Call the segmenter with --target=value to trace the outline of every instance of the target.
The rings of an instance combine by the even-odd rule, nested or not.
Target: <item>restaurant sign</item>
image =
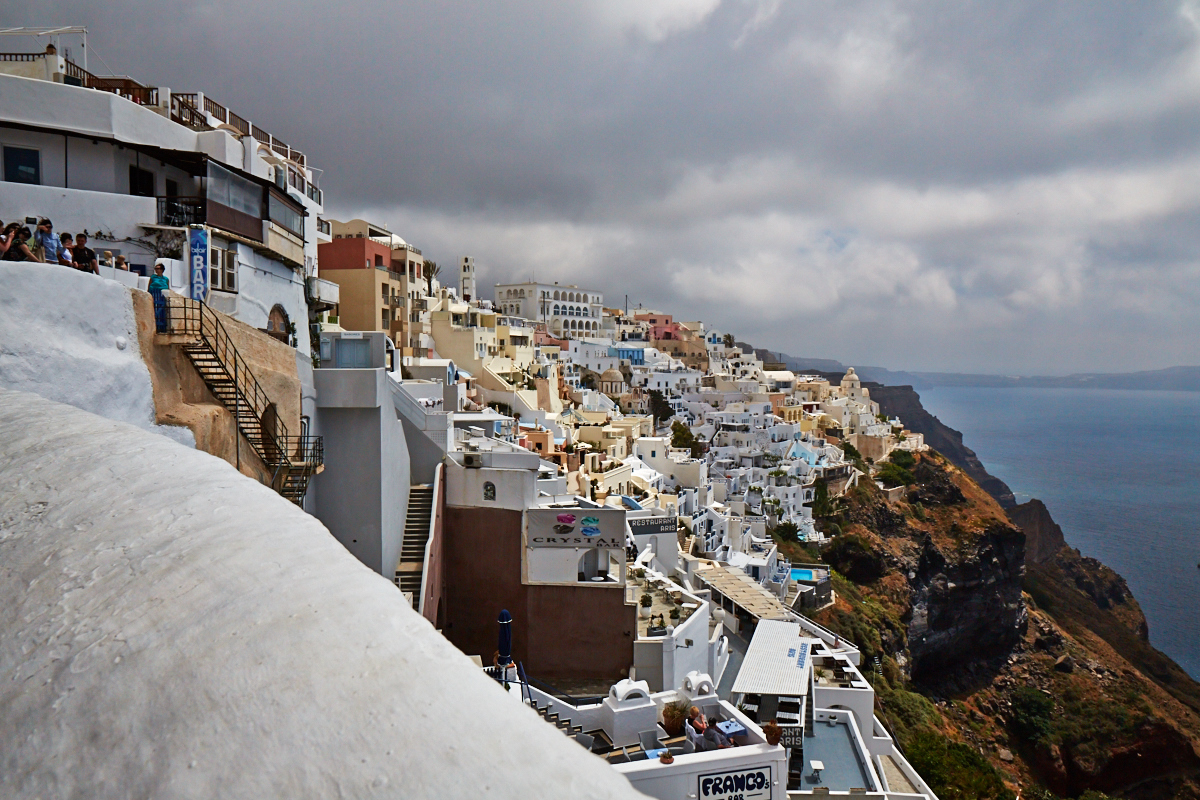
[[[699,798],[710,800],[769,800],[772,794],[771,767],[766,766],[709,774],[703,774],[698,777]]]
[[[570,548],[624,548],[626,544],[625,535],[625,513],[623,509],[607,508],[545,508],[531,509],[526,512],[527,528],[527,546],[531,548],[551,547]]]
[[[784,725],[780,726],[782,734],[780,744],[786,748],[802,748],[804,744],[803,739],[804,726],[796,725]]]
[[[627,521],[634,536],[640,535],[659,534],[665,533],[675,535],[678,528],[677,518],[673,516],[656,516],[652,517],[628,517]]]

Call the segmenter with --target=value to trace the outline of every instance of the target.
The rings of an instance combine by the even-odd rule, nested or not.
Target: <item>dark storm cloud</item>
[[[1142,368],[1198,362],[1200,205],[1200,14],[1193,3],[859,2],[852,0],[598,0],[574,4],[312,3],[164,5],[144,2],[58,4],[53,16],[6,21],[12,24],[88,23],[94,50],[116,71],[177,89],[200,89],[308,153],[319,168],[331,217],[366,216],[385,223],[443,263],[473,253],[484,281],[536,276],[601,287],[611,302],[642,301],[789,352],[901,367],[1015,372]]]

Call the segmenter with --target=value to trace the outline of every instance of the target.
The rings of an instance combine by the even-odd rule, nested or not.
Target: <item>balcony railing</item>
[[[84,87],[112,93],[141,105],[158,105],[158,89],[154,87],[147,87],[127,77],[119,76],[96,76],[71,61],[65,60],[67,78]]]
[[[170,98],[171,106],[171,117],[173,121],[196,130],[206,130],[208,126],[203,116],[196,107],[197,94],[191,93],[172,93]]]
[[[205,199],[201,197],[157,197],[157,224],[181,227],[193,224],[204,224],[206,220],[206,212]]]
[[[331,235],[332,229],[331,221],[318,218],[317,223],[317,228],[318,232],[327,235]]]

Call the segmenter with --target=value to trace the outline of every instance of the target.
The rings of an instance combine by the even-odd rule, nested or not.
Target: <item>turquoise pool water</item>
[[[791,569],[791,579],[794,581],[813,581],[813,574],[811,569]]]

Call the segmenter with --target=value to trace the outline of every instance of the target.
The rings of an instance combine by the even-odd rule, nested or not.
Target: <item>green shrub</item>
[[[892,462],[883,465],[875,477],[884,484],[885,487],[890,488],[909,485],[916,482],[912,472]]]
[[[977,751],[966,745],[953,742],[941,735],[927,730],[921,730],[912,735],[905,744],[905,757],[942,800],[1014,800],[1014,793],[1006,787],[999,772]]]
[[[1037,689],[1030,687],[1020,687],[1013,694],[1012,700],[1013,714],[1012,722],[1016,733],[1023,738],[1036,744],[1046,740],[1051,736],[1054,707],[1054,701]]]
[[[897,449],[892,451],[889,457],[890,462],[902,468],[911,470],[917,461],[911,452],[904,450]]]
[[[799,529],[796,524],[789,521],[785,521],[776,526],[772,532],[775,539],[780,542],[799,542]]]

